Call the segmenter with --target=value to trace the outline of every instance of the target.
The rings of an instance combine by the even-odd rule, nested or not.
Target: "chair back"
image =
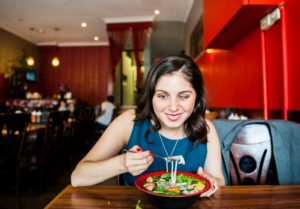
[[[1,177],[0,179],[4,179],[5,183],[9,183],[9,179],[14,177],[14,175],[16,172],[16,168],[20,162],[22,150],[25,138],[27,126],[30,121],[30,114],[26,113],[13,114],[9,113],[0,114],[0,173]],[[3,178],[8,177],[9,178]]]
[[[15,158],[18,157],[26,133],[26,129],[30,120],[30,114],[26,113],[20,113],[18,114],[1,114],[0,117],[0,123],[1,139],[0,137],[1,143],[0,141],[1,145],[0,147],[1,151],[1,156],[11,157]]]
[[[230,154],[230,169],[231,181],[233,185],[251,185],[266,184],[267,180],[268,172],[269,167],[271,162],[272,154],[271,137],[269,129],[267,125],[258,123],[256,124],[247,124],[243,126],[237,133],[231,147]]]
[[[50,149],[54,146],[61,142],[63,135],[65,126],[65,122],[66,122],[68,117],[69,117],[70,112],[68,111],[51,111],[48,116],[47,125],[46,123],[46,128],[44,136],[43,149],[43,155],[45,155],[49,149]]]

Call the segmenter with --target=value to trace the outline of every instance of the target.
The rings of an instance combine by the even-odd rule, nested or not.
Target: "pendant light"
[[[30,56],[31,57],[27,57],[26,60],[26,62],[28,66],[33,66],[35,61],[34,62],[34,58]]]
[[[54,67],[58,67],[60,63],[59,58],[56,56],[54,56],[52,60],[52,64]]]
[[[58,57],[58,48],[56,45],[55,50],[54,57],[53,57],[51,62],[52,64],[52,66],[57,67],[59,66],[60,62],[60,61]]]

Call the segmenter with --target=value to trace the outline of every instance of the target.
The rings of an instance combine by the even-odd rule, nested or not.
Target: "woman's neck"
[[[167,129],[162,127],[159,131],[160,134],[169,139],[175,140],[179,139],[183,139],[181,138],[185,137],[185,134],[183,130],[184,129]]]

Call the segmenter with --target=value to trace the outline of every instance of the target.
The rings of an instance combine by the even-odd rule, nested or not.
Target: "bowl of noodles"
[[[153,199],[153,203],[162,209],[182,209],[187,208],[203,193],[207,191],[211,188],[211,184],[205,177],[195,174],[181,171],[177,171],[173,177],[170,172],[162,171],[155,172],[149,173],[138,177],[135,182],[135,186],[140,190],[148,194]]]

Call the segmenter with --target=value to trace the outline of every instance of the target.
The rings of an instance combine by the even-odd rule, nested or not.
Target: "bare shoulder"
[[[123,112],[119,115],[113,120],[108,128],[110,131],[115,132],[118,130],[117,132],[122,134],[125,138],[129,138],[132,129],[134,124],[135,112],[135,110],[131,109],[133,110],[128,110]]]
[[[129,109],[131,110],[127,110],[123,112],[116,117],[114,121],[118,121],[116,122],[121,123],[125,121],[127,124],[130,121],[132,121],[132,123],[135,117],[135,110],[133,109]]]
[[[119,152],[120,149],[127,143],[130,136],[133,128],[135,115],[135,111],[130,110],[122,113],[115,118],[106,129],[97,142],[86,157],[85,159],[105,159]]]

